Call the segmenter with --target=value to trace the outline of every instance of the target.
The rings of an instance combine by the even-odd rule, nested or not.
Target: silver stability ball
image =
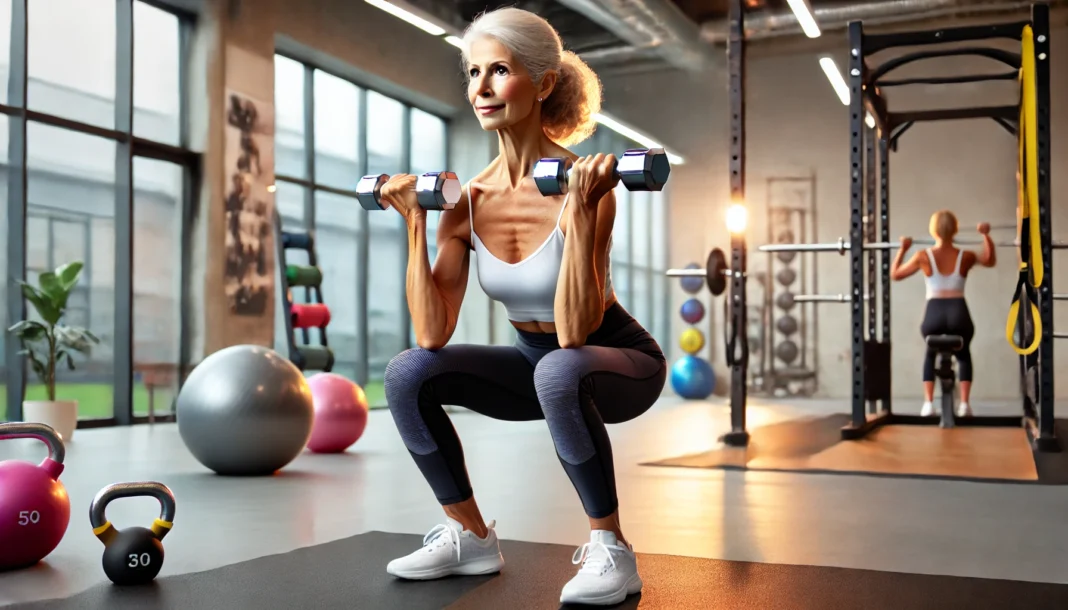
[[[239,345],[222,349],[205,358],[191,373],[183,385],[177,400],[176,413],[179,432],[187,448],[201,464],[221,475],[247,476],[270,475],[288,464],[302,452],[311,434],[314,412],[311,390],[302,372],[286,358],[271,349],[253,345]]]

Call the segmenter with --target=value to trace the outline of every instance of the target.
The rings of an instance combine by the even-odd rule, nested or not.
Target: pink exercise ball
[[[308,383],[311,389],[314,405],[314,419],[311,436],[306,447],[311,451],[318,453],[338,453],[343,452],[361,437],[366,427],[369,408],[364,390],[357,384],[342,376],[332,373],[318,373],[308,378]]]

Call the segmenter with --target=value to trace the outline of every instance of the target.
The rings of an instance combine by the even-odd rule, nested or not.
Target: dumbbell
[[[447,171],[424,173],[417,178],[415,189],[420,206],[426,210],[451,210],[461,198],[461,185],[455,173]],[[369,211],[383,210],[386,206],[381,202],[380,195],[382,186],[387,182],[390,177],[386,174],[364,176],[357,184],[357,197],[363,208]]]
[[[619,179],[629,191],[661,191],[668,179],[670,172],[670,165],[666,152],[661,147],[651,149],[628,149],[617,161],[613,172],[615,177]],[[569,158],[543,158],[536,163],[533,174],[536,185],[543,196],[563,195],[567,192],[570,171],[573,163]]]

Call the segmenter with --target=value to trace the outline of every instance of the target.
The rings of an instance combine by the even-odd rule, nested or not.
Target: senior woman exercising
[[[926,303],[921,332],[924,337],[941,334],[962,336],[964,346],[954,354],[958,363],[961,395],[956,414],[961,418],[972,414],[969,402],[973,376],[970,345],[975,330],[964,295],[966,277],[976,264],[992,268],[996,263],[996,247],[989,234],[989,223],[980,223],[977,228],[983,239],[983,252],[979,253],[956,248],[952,241],[958,230],[958,221],[954,214],[947,210],[935,212],[930,219],[929,230],[935,241],[935,246],[913,254],[906,264],[902,262],[911,244],[911,238],[902,237],[900,248],[891,266],[891,278],[902,281],[920,270],[924,274],[926,287]],[[936,351],[928,346],[923,365],[924,403],[920,411],[923,416],[933,416],[934,374]]]
[[[613,604],[642,589],[634,552],[621,533],[610,440],[604,424],[628,421],[647,411],[660,396],[666,377],[665,358],[655,339],[618,303],[611,283],[609,253],[615,212],[613,157],[600,154],[579,159],[565,148],[591,135],[602,95],[597,77],[575,54],[564,51],[558,33],[542,18],[527,11],[507,8],[484,13],[465,32],[462,45],[468,100],[484,130],[497,132],[500,154],[465,187],[461,202],[441,215],[437,233],[438,255],[431,267],[426,244],[426,213],[415,200],[413,175],[394,175],[382,189],[381,198],[405,217],[409,240],[407,299],[419,347],[393,357],[385,372],[385,390],[390,410],[405,445],[443,507],[447,519],[428,533],[421,549],[388,563],[387,572],[400,578],[423,579],[497,572],[504,564],[492,520],[487,526],[474,499],[460,441],[442,405],[460,405],[492,418],[509,421],[545,420],[561,465],[574,486],[591,524],[591,539],[577,551],[572,562],[583,565],[562,590],[561,603]],[[478,279],[484,292],[504,305],[518,336],[513,346],[449,345],[466,289],[471,250],[476,253]],[[531,175],[536,161],[549,156],[574,159],[566,196],[541,196]]]

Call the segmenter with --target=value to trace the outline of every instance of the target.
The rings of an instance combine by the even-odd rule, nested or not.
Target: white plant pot
[[[46,424],[54,429],[61,437],[65,444],[70,441],[76,428],[78,419],[78,402],[74,400],[59,400],[55,401],[23,401],[23,421]]]

